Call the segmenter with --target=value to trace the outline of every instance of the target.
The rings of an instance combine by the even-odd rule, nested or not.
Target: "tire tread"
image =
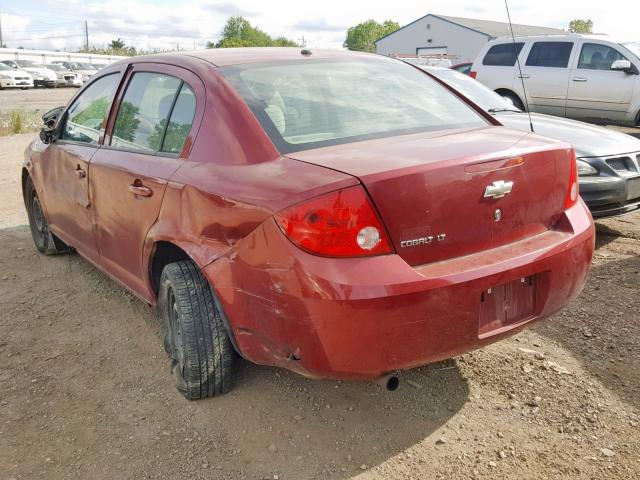
[[[167,289],[169,284],[173,290],[182,328],[184,351],[184,372],[181,379],[177,379],[178,388],[187,399],[196,399],[221,395],[229,390],[231,382],[233,348],[225,330],[220,313],[216,307],[211,286],[197,266],[192,261],[179,261],[165,266],[162,275],[159,303],[167,300]],[[161,312],[168,324],[168,312]]]

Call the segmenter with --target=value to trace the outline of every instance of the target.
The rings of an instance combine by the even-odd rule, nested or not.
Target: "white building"
[[[455,63],[471,62],[486,42],[496,38],[511,35],[509,23],[440,15],[428,14],[404,26],[398,30],[376,41],[376,49],[378,54],[387,55],[446,55]],[[562,30],[554,28],[525,25],[513,24],[514,35],[549,35],[567,33]]]

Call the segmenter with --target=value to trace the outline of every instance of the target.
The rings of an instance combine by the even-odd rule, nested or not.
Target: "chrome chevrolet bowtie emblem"
[[[500,198],[504,197],[512,191],[513,185],[513,181],[506,182],[502,180],[494,182],[490,185],[486,187],[484,195],[485,198]]]

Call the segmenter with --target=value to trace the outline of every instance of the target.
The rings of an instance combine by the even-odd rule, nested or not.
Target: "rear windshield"
[[[16,63],[22,67],[38,67],[39,65],[34,62],[35,61],[23,60],[17,60]]]
[[[285,63],[253,64],[220,68],[222,73],[248,104],[280,152],[285,153],[369,139],[447,129],[484,127],[488,124],[477,112],[423,72],[400,61],[371,58],[373,59],[336,61],[310,60]]]

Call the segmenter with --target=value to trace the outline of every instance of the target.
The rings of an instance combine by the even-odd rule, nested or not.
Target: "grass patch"
[[[4,112],[0,113],[0,136],[4,136],[37,131],[41,128],[41,114],[38,112],[27,112],[23,109],[15,109],[8,112]]]

